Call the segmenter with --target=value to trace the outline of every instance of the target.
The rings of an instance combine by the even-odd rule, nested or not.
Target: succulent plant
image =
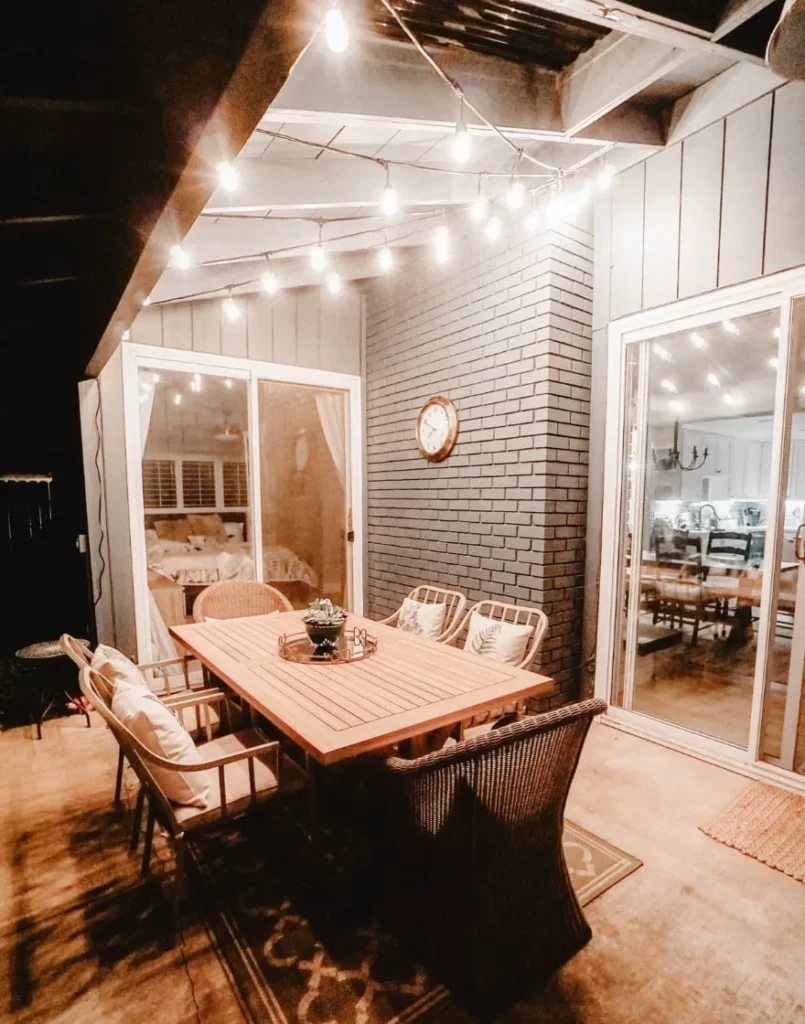
[[[303,622],[309,625],[324,627],[341,625],[347,617],[347,613],[343,607],[336,605],[329,599],[316,599],[310,605],[303,617]]]

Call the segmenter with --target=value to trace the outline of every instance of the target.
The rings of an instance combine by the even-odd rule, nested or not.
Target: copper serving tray
[[[315,646],[306,632],[287,634],[279,637],[278,648],[280,656],[285,660],[308,664],[343,664],[361,660],[376,653],[378,642],[376,638],[368,634],[366,630],[356,627],[351,629],[346,629],[333,646],[327,648],[323,645]]]

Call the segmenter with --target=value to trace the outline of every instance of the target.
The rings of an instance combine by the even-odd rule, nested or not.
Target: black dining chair
[[[707,547],[707,556],[747,562],[749,558],[752,542],[752,534],[745,531],[714,530],[709,535]]]

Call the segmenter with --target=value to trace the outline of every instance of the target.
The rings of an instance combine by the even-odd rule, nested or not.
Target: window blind
[[[142,467],[143,495],[145,508],[177,508],[177,497],[175,464],[174,460],[143,460]]]
[[[182,460],[182,499],[184,508],[214,508],[216,504],[214,461]]]
[[[223,507],[228,508],[248,507],[248,482],[245,462],[225,461],[223,465]]]

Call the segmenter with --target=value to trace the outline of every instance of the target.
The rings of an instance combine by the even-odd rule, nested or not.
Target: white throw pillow
[[[422,603],[406,596],[401,607],[396,627],[404,631],[424,636],[430,639],[437,640],[443,631],[446,612],[446,603]]]
[[[511,664],[519,664],[525,655],[528,644],[534,633],[534,627],[521,624],[515,624],[492,619],[474,611],[471,616],[464,648],[476,654]]]
[[[112,712],[148,750],[171,761],[200,764],[202,759],[190,735],[175,715],[155,695],[123,682],[117,682],[111,704]],[[210,790],[209,771],[183,773],[159,767],[144,758],[147,766],[169,800],[177,804],[205,808],[209,800]]]
[[[150,687],[146,678],[143,673],[134,662],[121,652],[113,647],[103,644],[99,644],[92,656],[91,667],[96,670],[115,686],[119,680],[130,685],[143,688],[150,692]]]

